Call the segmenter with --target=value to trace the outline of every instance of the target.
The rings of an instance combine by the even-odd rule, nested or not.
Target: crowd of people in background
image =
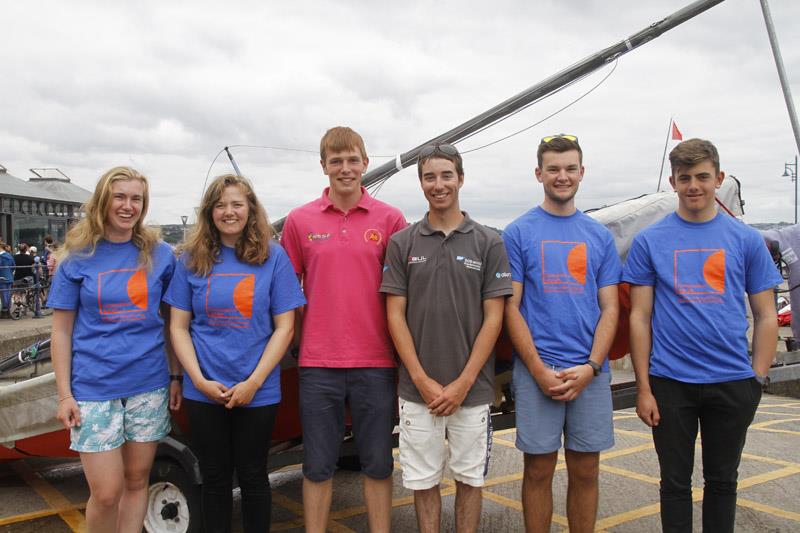
[[[0,239],[0,318],[9,318],[11,298],[12,293],[28,289],[38,283],[38,289],[45,295],[50,280],[55,273],[57,262],[57,255],[60,245],[49,233],[43,239],[43,248],[41,254],[36,246],[21,241],[17,246],[17,253],[13,254],[12,246]]]

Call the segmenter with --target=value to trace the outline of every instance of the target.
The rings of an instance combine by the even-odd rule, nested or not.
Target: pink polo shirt
[[[395,366],[394,349],[388,333],[384,295],[379,292],[386,249],[390,235],[406,227],[405,219],[398,209],[372,198],[362,186],[362,197],[358,204],[346,213],[335,207],[328,198],[329,188],[325,189],[320,198],[291,211],[284,224],[281,242],[289,256],[296,272],[302,279],[307,303],[304,314],[299,362],[299,366],[347,368]]]

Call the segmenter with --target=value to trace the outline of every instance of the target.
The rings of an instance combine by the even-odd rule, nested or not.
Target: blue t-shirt
[[[586,363],[591,352],[596,327],[601,313],[598,298],[598,289],[620,283],[621,265],[611,233],[601,224],[579,211],[569,216],[555,216],[537,206],[519,217],[506,228],[503,235],[511,268],[512,280],[524,284],[520,310],[532,334],[533,340],[540,357],[545,364],[558,367],[567,367]],[[608,368],[606,360],[603,366],[604,371]]]
[[[230,387],[247,379],[255,369],[274,330],[273,317],[301,306],[306,303],[294,270],[283,248],[276,243],[271,243],[269,259],[262,266],[245,263],[238,259],[233,248],[223,246],[218,260],[207,277],[199,276],[186,268],[186,254],[179,259],[174,276],[164,300],[174,307],[194,313],[190,324],[190,332],[200,368],[205,377]],[[270,405],[280,402],[280,365],[276,365],[254,396],[248,407]],[[198,390],[188,377],[184,381],[183,396],[192,400],[212,403],[202,392]]]
[[[175,258],[169,245],[160,241],[154,248],[152,269],[148,271],[138,265],[139,248],[131,242],[117,243],[101,240],[91,256],[73,255],[57,267],[46,304],[54,309],[75,310],[76,314],[72,335],[72,361],[71,384],[73,397],[82,401],[101,401],[126,397],[168,386],[169,378],[164,342],[164,322],[159,313],[159,306],[175,267]]]
[[[625,264],[623,280],[635,285],[654,286],[654,301],[652,313],[652,345],[649,374],[689,383],[716,383],[754,377],[748,353],[745,293],[756,294],[780,284],[782,280],[759,233],[733,217],[720,212],[713,220],[702,223],[690,223],[673,213],[639,233],[634,240]]]

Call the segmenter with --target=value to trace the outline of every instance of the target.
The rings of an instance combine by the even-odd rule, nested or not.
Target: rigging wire
[[[540,124],[564,111],[583,99],[604,84],[615,71],[619,62],[618,56],[608,73],[597,83],[587,91],[567,104],[541,119],[517,131],[488,143],[468,150],[459,151],[462,155],[480,150],[499,143],[522,133]],[[486,125],[458,140],[454,144],[462,142],[508,119],[533,105],[542,101],[564,90],[581,81],[595,72],[596,70],[584,75],[545,95],[530,102],[519,109]],[[226,148],[255,148],[288,151],[317,154],[316,150],[260,145],[235,144],[224,147],[215,155],[208,169],[203,186],[204,191],[213,166]],[[388,176],[370,185],[369,189],[376,197],[390,176]],[[372,158],[387,158],[395,156],[379,155],[373,155]]]

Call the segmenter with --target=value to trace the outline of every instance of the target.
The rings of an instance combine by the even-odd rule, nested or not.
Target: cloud
[[[364,135],[374,165],[449,129],[582,58],[640,30],[685,5],[689,0],[557,2],[474,2],[343,3],[337,2],[138,2],[133,4],[37,2],[5,5],[4,47],[0,51],[4,71],[0,99],[5,103],[0,130],[0,162],[18,177],[34,166],[58,166],[87,189],[106,169],[117,164],[135,164],[153,179],[151,219],[175,224],[196,205],[211,161],[223,146],[240,144],[316,150],[321,134],[332,125],[350,124]],[[579,135],[586,154],[587,176],[578,199],[580,208],[596,207],[655,190],[668,122],[672,115],[686,136],[703,136],[717,142],[725,169],[742,179],[749,221],[791,220],[794,189],[781,168],[796,152],[758,2],[725,2],[621,58],[616,71],[601,87],[569,109],[516,137],[465,155],[467,181],[461,199],[474,218],[500,227],[541,199],[541,190],[532,177],[537,139],[550,132],[569,131]],[[273,219],[318,195],[325,183],[316,154],[260,148],[233,148],[242,171],[251,176]],[[463,150],[480,146],[537,122],[586,92],[601,78],[602,71],[461,144]],[[800,17],[800,4],[774,0],[771,6],[794,94],[800,92],[800,41],[792,22]],[[401,207],[413,219],[426,208],[413,169],[395,175],[382,189],[380,197]],[[231,171],[225,156],[212,165],[210,175]]]

